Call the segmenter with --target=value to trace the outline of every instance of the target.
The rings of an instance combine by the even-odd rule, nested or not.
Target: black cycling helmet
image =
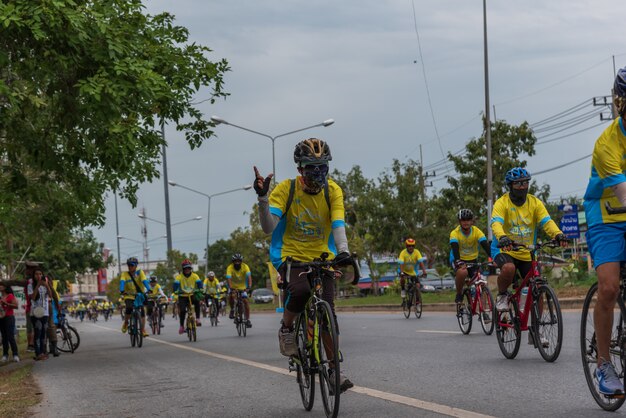
[[[472,211],[469,209],[462,209],[458,212],[457,217],[458,215],[458,220],[472,220],[474,219],[474,215]]]
[[[155,276],[150,276],[150,280],[151,284],[153,282],[157,282],[157,277]]]
[[[137,266],[138,264],[138,259],[135,257],[131,257],[127,259],[126,264],[129,266],[134,265],[132,266]]]
[[[243,261],[243,257],[240,253],[237,253],[233,254],[231,259],[233,262],[236,261]]]
[[[326,163],[333,159],[328,144],[323,140],[315,138],[309,138],[298,143],[295,148],[294,153],[294,162],[300,165],[305,165],[311,163],[313,164],[318,163]]]
[[[623,117],[626,112],[626,67],[618,71],[614,82],[613,93],[614,96],[613,99],[616,109],[619,115]]]

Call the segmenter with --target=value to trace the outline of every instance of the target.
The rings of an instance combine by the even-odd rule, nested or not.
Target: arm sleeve
[[[345,229],[345,225],[340,227],[332,228],[333,237],[338,253],[345,252],[349,252],[348,246],[348,242]]]
[[[452,241],[454,242],[450,242],[450,246],[451,246],[454,259],[456,261],[460,259],[460,249],[458,241]]]
[[[491,250],[488,242],[486,239],[479,242],[481,246],[489,258],[491,258]]]
[[[280,218],[270,212],[269,204],[269,200],[267,196],[263,196],[258,198],[258,212],[262,230],[267,234],[271,234],[279,222]]]
[[[624,182],[626,182],[626,176],[623,172],[621,166],[621,162],[623,158],[620,151],[621,147],[613,146],[613,143],[597,141],[592,160],[593,165],[596,169],[601,180],[604,188],[612,187]]]
[[[175,293],[180,290],[180,282],[177,278],[174,282],[173,287],[173,289]]]
[[[198,289],[203,289],[203,284],[202,280],[199,279],[196,281],[196,285]]]
[[[545,232],[552,238],[555,238],[557,235],[562,233],[556,224],[551,218],[545,207],[541,201],[537,199],[536,218],[538,226],[542,227]]]
[[[146,294],[147,293],[149,293],[151,289],[150,283],[148,279],[144,279],[143,282]]]
[[[120,280],[120,292],[124,292],[125,290],[125,282],[126,284],[125,280],[121,279]]]
[[[504,218],[506,211],[502,202],[503,197],[502,197],[496,201],[493,209],[491,223],[492,230],[496,239],[498,239],[503,236],[506,235],[506,231],[504,229]]]

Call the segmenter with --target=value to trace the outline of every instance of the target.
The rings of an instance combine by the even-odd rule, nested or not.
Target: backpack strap
[[[288,212],[293,201],[295,191],[296,179],[291,179],[290,183],[290,187],[287,201],[285,209],[281,217],[281,219],[285,217]],[[329,211],[329,216],[331,209],[330,196],[328,182],[326,182],[323,189],[325,198]]]

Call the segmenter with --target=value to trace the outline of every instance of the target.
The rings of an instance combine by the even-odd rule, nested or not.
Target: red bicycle
[[[512,359],[516,357],[520,347],[522,331],[529,331],[529,343],[538,349],[543,359],[549,362],[553,362],[558,358],[562,345],[563,333],[562,314],[556,294],[541,275],[536,257],[542,248],[555,248],[560,246],[559,241],[553,240],[543,244],[539,243],[533,246],[527,246],[517,243],[512,244],[513,249],[526,248],[530,249],[532,267],[519,286],[514,286],[515,292],[508,296],[508,311],[497,312],[496,333],[499,346],[504,356],[508,359]],[[520,306],[522,291],[526,287],[528,291],[523,306]],[[531,325],[527,325],[530,317]]]
[[[494,328],[494,299],[488,287],[486,278],[482,276],[481,271],[489,266],[491,263],[464,263],[468,269],[474,269],[474,273],[472,277],[466,278],[463,293],[463,301],[457,307],[457,320],[462,333],[466,335],[470,333],[472,326],[473,316],[477,314],[483,330],[486,335],[492,335]]]

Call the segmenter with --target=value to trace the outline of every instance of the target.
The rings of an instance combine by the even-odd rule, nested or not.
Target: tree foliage
[[[0,237],[30,244],[40,230],[70,230],[104,222],[104,201],[107,191],[116,190],[135,205],[138,185],[158,177],[161,145],[160,122],[167,121],[183,132],[190,146],[196,147],[213,134],[211,123],[193,105],[194,96],[202,88],[208,87],[211,101],[224,97],[223,75],[229,68],[225,59],[213,62],[208,59],[209,48],[190,42],[187,29],[176,25],[171,14],[146,15],[141,0],[40,0],[8,0],[0,3],[0,151]]]

